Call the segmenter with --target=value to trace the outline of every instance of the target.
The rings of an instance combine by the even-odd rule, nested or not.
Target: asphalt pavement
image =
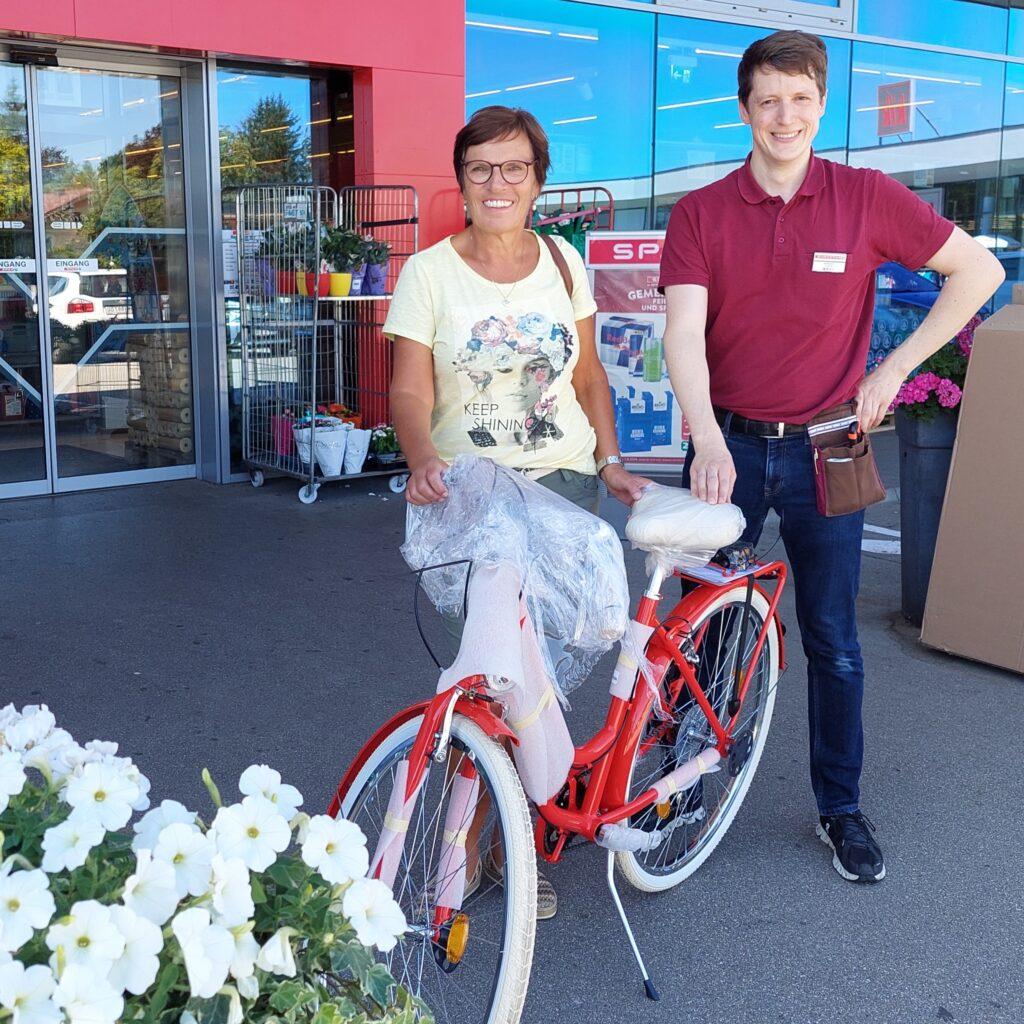
[[[898,492],[868,513],[859,617],[868,680],[864,711],[867,749],[862,796],[886,855],[889,876],[878,886],[851,886],[830,869],[830,853],[814,835],[815,810],[808,780],[805,670],[790,593],[782,601],[790,655],[762,765],[733,828],[704,867],[674,892],[653,896],[622,888],[622,898],[663,999],[647,1002],[606,887],[603,851],[583,847],[549,872],[561,899],[557,918],[540,924],[525,1023],[615,1021],[647,1024],[874,1022],[913,1024],[936,1020],[992,1024],[1024,1021],[1024,918],[1019,881],[1024,865],[1020,759],[1024,685],[1022,677],[928,650],[899,613]],[[432,692],[437,676],[413,626],[411,581],[397,550],[404,532],[404,502],[379,478],[323,487],[317,504],[300,506],[294,480],[273,480],[260,489],[180,482],[0,503],[0,703],[46,702],[78,739],[116,739],[153,781],[153,795],[208,809],[199,769],[207,765],[228,794],[247,764],[269,762],[305,794],[307,810],[320,811],[360,743],[393,711]],[[607,659],[574,697],[568,724],[578,742],[591,733],[604,713],[610,668]],[[886,483],[896,487],[895,438],[876,437]],[[635,594],[644,579],[640,553],[625,552]],[[760,549],[770,549],[778,533],[770,522]]]

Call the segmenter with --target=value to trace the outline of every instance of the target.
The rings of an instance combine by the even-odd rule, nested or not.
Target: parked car
[[[131,320],[131,304],[128,289],[127,271],[123,268],[90,270],[77,272],[59,271],[48,276],[50,318],[73,329],[87,323],[117,321]]]

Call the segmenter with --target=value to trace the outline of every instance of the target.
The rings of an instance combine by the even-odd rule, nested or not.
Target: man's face
[[[818,131],[821,118],[825,110],[826,96],[822,96],[814,79],[806,74],[789,74],[770,67],[761,67],[754,72],[752,88],[746,104],[740,103],[739,110],[742,120],[751,126],[754,149],[769,163],[785,165],[802,160],[807,154]]]

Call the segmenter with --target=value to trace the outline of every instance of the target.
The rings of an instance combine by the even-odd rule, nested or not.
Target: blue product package
[[[652,446],[671,446],[673,437],[673,410],[674,398],[671,392],[666,392],[656,397],[650,392],[644,391],[643,396],[650,413],[651,419]]]
[[[624,453],[650,452],[652,445],[652,418],[648,404],[643,397],[637,397],[634,388],[628,387],[629,397],[620,397],[616,404],[616,427],[620,450]]]

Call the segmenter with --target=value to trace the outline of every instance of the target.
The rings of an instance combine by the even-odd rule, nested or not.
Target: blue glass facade
[[[683,194],[726,175],[749,151],[749,130],[740,121],[736,97],[736,67],[746,45],[772,31],[771,27],[709,20],[656,5],[649,10],[609,7],[562,0],[467,0],[467,115],[490,102],[523,106],[535,113],[550,136],[553,166],[548,185],[607,187],[615,199],[617,228],[663,227],[674,202]],[[815,146],[818,153],[836,161],[879,168],[907,185],[999,256],[1007,270],[1007,282],[994,299],[994,306],[1009,300],[1011,283],[1024,279],[1024,66],[1005,59],[1024,56],[1024,8],[1015,0],[859,0],[855,35],[830,34],[814,27],[825,38],[830,60],[828,105]],[[991,56],[944,53],[942,49],[968,49]],[[862,36],[883,37],[887,42],[866,41]]]

